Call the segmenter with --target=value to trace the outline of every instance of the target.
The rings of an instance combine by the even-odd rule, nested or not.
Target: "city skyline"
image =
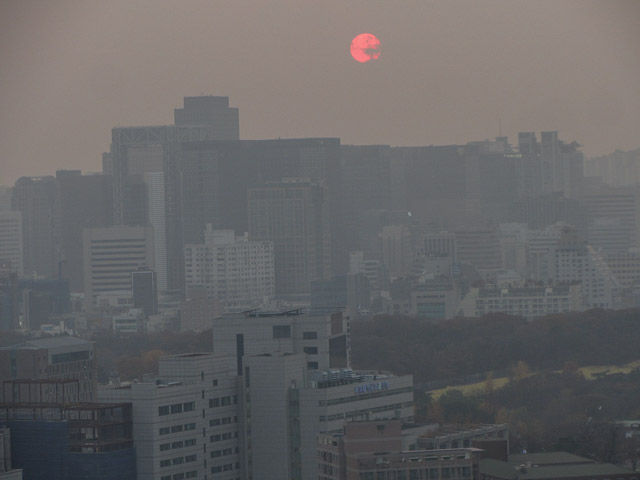
[[[578,140],[587,156],[608,154],[617,148],[628,150],[638,147],[637,133],[640,122],[640,97],[636,79],[640,77],[640,63],[634,50],[640,37],[633,21],[640,17],[640,5],[629,1],[595,2],[404,2],[399,5],[359,1],[310,3],[282,0],[265,4],[244,2],[222,3],[195,0],[178,5],[170,2],[23,2],[0,6],[2,27],[0,87],[0,139],[5,151],[0,166],[0,184],[11,185],[20,176],[47,175],[60,168],[99,172],[101,153],[109,150],[111,128],[118,126],[172,124],[171,113],[185,95],[208,94],[230,96],[232,106],[241,110],[240,139],[340,137],[342,144],[435,145],[460,144],[507,134],[514,145],[518,131],[559,130],[568,141]],[[378,35],[383,49],[378,61],[360,65],[349,56],[350,39],[363,31]]]

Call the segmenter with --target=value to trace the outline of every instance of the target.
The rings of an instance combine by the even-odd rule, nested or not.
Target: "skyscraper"
[[[14,210],[19,210],[22,214],[24,265],[24,271],[26,275],[36,275],[48,277],[53,277],[57,272],[59,256],[57,250],[57,243],[55,237],[55,220],[57,196],[57,185],[54,177],[48,176],[46,177],[22,177],[17,180],[13,192],[12,205]]]
[[[133,202],[127,203],[127,192],[128,178],[130,174],[164,173],[164,193],[154,184],[154,193],[145,194],[145,203],[149,194],[157,208],[160,197],[164,196],[165,214],[166,250],[166,289],[182,289],[184,285],[183,240],[182,222],[183,208],[181,163],[179,159],[179,147],[181,143],[208,140],[238,140],[239,125],[237,109],[228,108],[228,97],[186,97],[184,108],[175,110],[176,125],[162,126],[118,127],[112,130],[111,158],[114,180],[114,218],[116,224],[126,224],[130,217],[127,210],[140,204]],[[161,215],[158,211],[154,215],[147,211],[147,219]]]
[[[299,294],[309,293],[311,280],[326,278],[330,275],[330,248],[327,201],[323,187],[308,182],[291,180],[286,182],[267,184],[249,189],[248,197],[249,219],[249,238],[253,241],[271,241],[274,245],[276,295]]]
[[[83,228],[104,227],[113,224],[112,195],[112,177],[105,175],[82,175],[80,170],[56,171],[59,201],[57,205],[56,228],[60,249],[62,265],[61,273],[63,278],[69,278],[72,292],[83,292],[84,285],[83,281],[82,232]]]

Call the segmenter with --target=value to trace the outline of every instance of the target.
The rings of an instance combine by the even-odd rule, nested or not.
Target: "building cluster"
[[[213,351],[161,356],[158,371],[133,381],[96,386],[97,367],[93,342],[66,335],[33,340],[0,349],[0,478],[15,480],[150,480],[219,479],[310,480],[413,479],[490,480],[524,478],[618,478],[639,479],[638,473],[613,465],[597,464],[582,458],[557,454],[509,455],[508,425],[443,425],[414,423],[414,386],[412,376],[380,371],[352,370],[350,362],[349,319],[339,311],[325,309],[275,311],[255,310],[225,314],[213,320]]]
[[[520,132],[515,146],[505,137],[459,145],[406,147],[342,145],[339,138],[241,140],[238,109],[230,106],[227,96],[184,97],[184,107],[175,109],[173,125],[113,127],[110,150],[102,155],[102,173],[84,174],[75,170],[58,170],[54,176],[24,177],[0,189],[0,329],[62,330],[109,329],[122,333],[171,329],[207,329],[210,316],[268,305],[343,307],[351,317],[378,312],[411,314],[437,320],[459,315],[480,315],[498,310],[534,318],[551,313],[592,308],[616,308],[640,305],[640,188],[629,171],[633,152],[586,162],[577,143],[561,141],[557,132]],[[134,272],[147,271],[144,282],[134,281]],[[141,282],[144,294],[135,291]]]

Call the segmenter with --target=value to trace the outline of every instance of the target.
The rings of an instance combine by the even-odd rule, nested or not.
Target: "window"
[[[189,439],[184,441],[184,446],[187,447],[196,445],[196,439]]]
[[[166,467],[171,465],[171,460],[161,460],[160,462],[160,466],[161,468]]]
[[[221,424],[221,420],[219,419],[212,419],[214,420],[210,420],[209,424],[211,425],[209,426],[217,426]]]
[[[176,465],[183,464],[184,462],[184,457],[177,457],[172,459],[172,465]]]
[[[164,444],[161,444],[159,448],[161,452],[162,451],[165,451],[170,449],[170,444],[168,443]]]
[[[231,398],[230,396],[226,396],[221,398],[221,405],[224,406],[231,405]]]
[[[184,403],[183,406],[185,412],[191,411],[195,410],[195,402],[191,401],[193,402]]]
[[[184,424],[184,430],[186,431],[195,430],[196,426],[196,424],[194,423]]]
[[[210,408],[219,407],[220,405],[220,398],[214,398],[209,400],[209,406]]]
[[[172,442],[171,447],[173,449],[181,448],[183,447],[183,443],[182,441]]]
[[[273,327],[273,337],[274,339],[279,338],[291,338],[291,330],[290,326],[280,326],[276,325],[274,326]]]
[[[170,409],[169,406],[160,406],[162,407],[158,407],[158,415],[161,416],[167,415],[170,413]]]
[[[181,404],[173,404],[175,405],[171,405],[170,409],[172,414],[181,413],[182,413],[183,409],[183,405]]]
[[[163,427],[159,429],[159,435],[163,435],[171,433],[170,432],[170,427]]]
[[[171,427],[171,433],[183,432],[183,426],[181,425],[176,425]]]
[[[307,368],[310,370],[316,370],[320,367],[318,367],[318,362],[308,362],[307,364]]]
[[[318,337],[317,332],[303,332],[303,340],[310,340],[317,339]]]
[[[191,472],[186,472],[185,477],[186,478],[196,478],[197,476],[197,471],[189,471]]]
[[[185,457],[185,463],[188,463],[197,461],[197,455],[190,455]]]
[[[173,480],[182,480],[186,477],[184,477],[184,473],[173,474]]]
[[[317,354],[318,352],[318,351],[317,347],[303,347],[303,349],[304,353],[309,354]]]

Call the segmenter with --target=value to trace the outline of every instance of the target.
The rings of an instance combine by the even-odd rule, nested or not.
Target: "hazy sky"
[[[597,155],[640,147],[640,1],[484,0],[480,1],[376,0],[54,0],[0,0],[0,184],[12,184],[19,176],[52,174],[59,167],[99,172],[101,153],[108,150],[113,125],[172,124],[174,108],[181,106],[183,96],[206,94],[229,96],[232,106],[239,107],[241,139],[336,136],[345,144],[440,145],[497,137],[500,118],[503,132],[515,144],[517,131],[559,130],[561,139],[580,142],[586,155]],[[362,32],[374,33],[381,41],[382,56],[375,62],[359,64],[349,56],[350,39]]]

